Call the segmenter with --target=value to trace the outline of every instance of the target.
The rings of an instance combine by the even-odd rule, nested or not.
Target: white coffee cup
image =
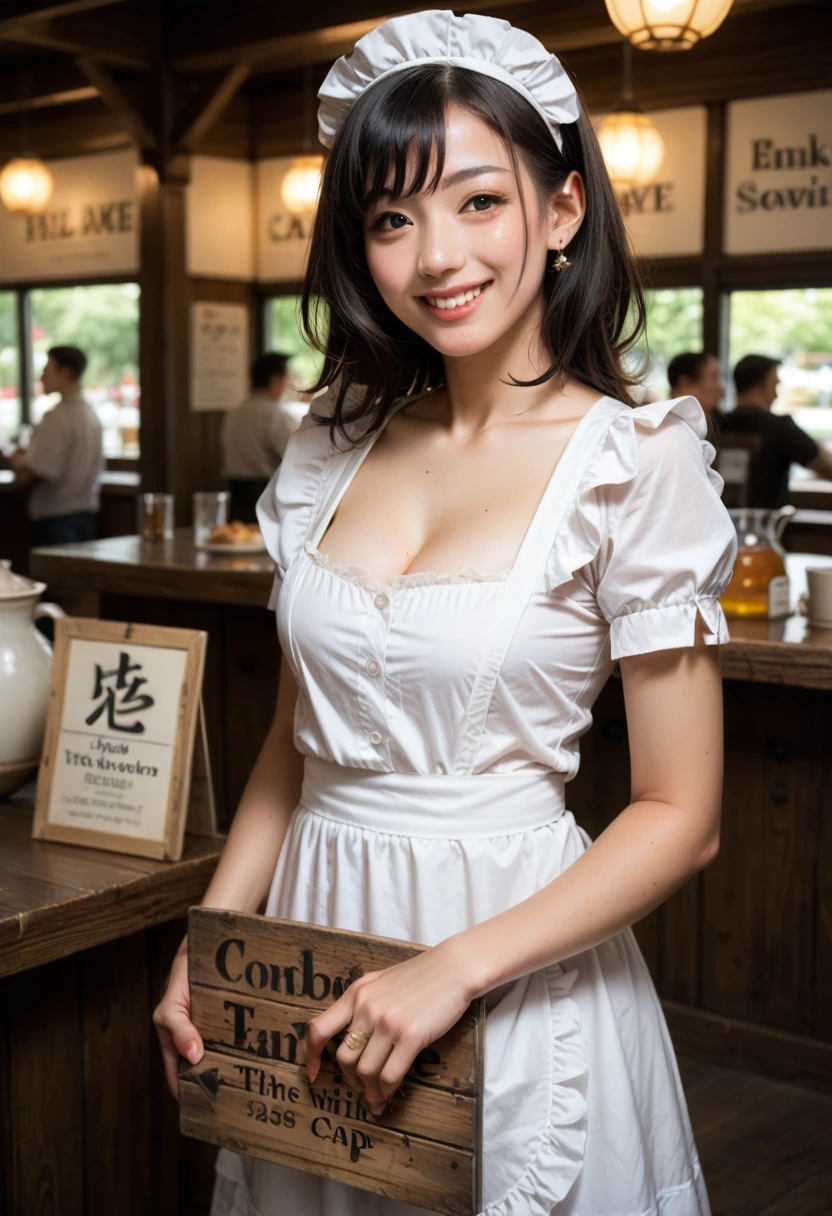
[[[832,567],[810,567],[806,570],[808,593],[808,615],[810,624],[827,628],[832,628]]]

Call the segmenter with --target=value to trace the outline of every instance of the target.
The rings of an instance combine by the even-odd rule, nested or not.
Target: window
[[[702,347],[703,317],[703,297],[701,287],[649,290],[645,292],[647,319],[646,337],[642,339],[628,361],[629,366],[645,367],[643,361],[646,356],[646,365],[643,376],[643,400],[660,400],[668,397],[667,365],[674,356],[685,351],[700,351]]]
[[[819,441],[832,439],[832,287],[776,290],[735,291],[730,294],[729,359],[731,369],[742,356],[752,353],[766,355],[783,360],[779,372],[779,393],[772,412],[791,414],[798,425]],[[730,382],[729,393],[733,398],[733,386]]]
[[[323,356],[309,346],[301,334],[299,311],[300,297],[293,295],[269,298],[266,307],[266,344],[268,349],[291,355],[289,366],[295,388],[301,392],[316,382],[323,365]]]
[[[139,288],[136,283],[37,289],[30,291],[33,388],[31,421],[36,424],[55,401],[43,393],[39,378],[46,360],[46,352],[52,345],[67,344],[77,346],[87,355],[88,364],[83,381],[84,394],[99,414],[104,434],[104,452],[107,457],[136,458],[139,452],[140,391],[138,377]]]
[[[20,395],[16,296],[14,292],[0,292],[0,444],[6,444],[12,436],[16,435],[23,421]]]

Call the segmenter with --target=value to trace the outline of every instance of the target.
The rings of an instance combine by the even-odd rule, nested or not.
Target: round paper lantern
[[[598,130],[598,138],[611,181],[616,188],[624,190],[653,182],[661,167],[664,155],[664,146],[662,138],[649,117],[633,102],[623,102],[603,120]]]
[[[35,158],[15,158],[7,163],[0,174],[0,200],[11,213],[33,214],[44,210],[52,195],[54,188],[53,177],[46,165],[40,160]]]
[[[607,10],[616,28],[636,47],[647,50],[688,50],[713,32],[722,24],[734,0],[606,0]]]
[[[297,157],[281,183],[281,197],[284,204],[294,215],[309,215],[315,211],[321,183],[323,157],[315,155]]]

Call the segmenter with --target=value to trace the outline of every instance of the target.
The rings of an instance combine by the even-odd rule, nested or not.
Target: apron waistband
[[[368,830],[407,836],[448,839],[493,837],[514,834],[545,826],[561,817],[565,810],[563,774],[540,770],[472,775],[378,772],[366,769],[346,767],[306,755],[300,804],[307,811]]]

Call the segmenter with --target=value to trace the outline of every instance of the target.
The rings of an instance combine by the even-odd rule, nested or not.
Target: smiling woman
[[[445,380],[444,357],[485,351],[514,328],[533,322],[543,341],[543,362],[529,382],[544,383],[566,376],[628,402],[632,379],[621,367],[621,357],[638,339],[644,327],[644,305],[619,212],[592,126],[582,106],[575,121],[562,125],[556,142],[538,113],[510,85],[447,61],[395,71],[359,96],[347,113],[325,169],[302,300],[303,320],[311,341],[326,357],[318,388],[338,384],[332,414],[340,425],[350,384],[363,386],[350,407],[349,419],[365,417],[378,427],[396,396],[438,388]],[[570,274],[553,274],[556,254],[568,247]],[[328,327],[316,324],[321,301],[327,305]],[[457,323],[476,317],[476,330]]]
[[[719,644],[729,636],[718,600],[731,578],[737,534],[721,501],[703,410],[690,396],[633,409],[620,357],[643,325],[643,301],[595,136],[568,76],[540,43],[498,19],[433,11],[384,22],[333,68],[321,91],[320,129],[331,145],[304,285],[305,323],[315,337],[315,303],[329,309],[320,398],[288,444],[282,465],[258,503],[258,519],[276,570],[272,600],[283,657],[277,712],[203,903],[292,920],[426,944],[415,957],[358,978],[306,1027],[308,1082],[333,1067],[383,1129],[386,1108],[419,1052],[451,1030],[474,998],[486,997],[482,1213],[500,1216],[709,1216],[708,1200],[667,1025],[631,927],[710,862],[718,848],[722,758]],[[230,1150],[219,1153],[212,1216],[417,1216],[419,1208],[324,1178]],[[593,842],[566,805],[595,700],[618,663],[625,691],[633,798]],[[199,1060],[183,952],[156,1015],[172,1086],[180,1054]]]

